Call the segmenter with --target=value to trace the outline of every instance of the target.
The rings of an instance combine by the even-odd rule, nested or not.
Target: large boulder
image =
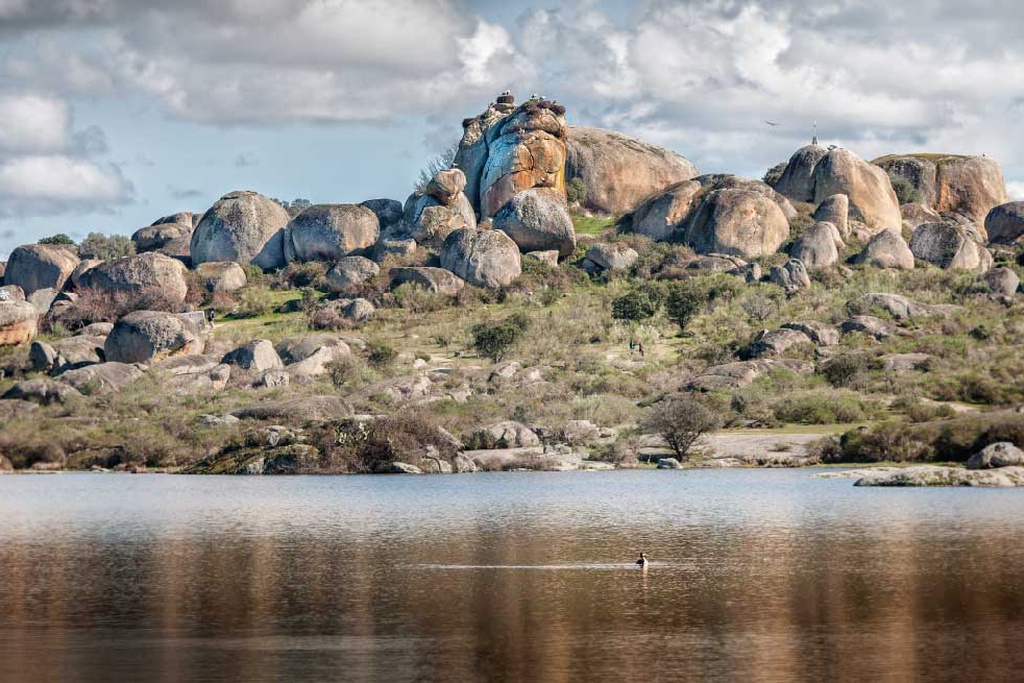
[[[773,266],[770,271],[769,276],[769,281],[782,287],[788,294],[792,294],[802,289],[810,287],[811,281],[804,264],[799,259],[791,258],[781,266]]]
[[[60,291],[79,263],[79,258],[71,248],[58,245],[30,244],[17,247],[9,256],[4,277],[4,285],[16,285],[22,288],[26,296],[33,294],[36,290],[48,288]]]
[[[849,216],[849,198],[844,194],[834,194],[824,199],[815,210],[812,216],[816,221],[832,223],[836,228],[842,238],[850,235]]]
[[[921,203],[907,203],[901,205],[900,208],[904,228],[908,229],[912,231],[920,225],[924,223],[937,222],[943,220],[938,212]]]
[[[73,289],[79,289],[83,284],[83,278],[86,273],[97,266],[105,262],[99,259],[82,259],[69,277],[68,281]]]
[[[40,316],[38,312],[32,304],[23,300],[9,299],[0,302],[0,346],[16,345],[31,341],[36,335],[38,331],[38,320]]]
[[[191,214],[188,214],[188,223],[161,223],[142,228],[136,231],[131,237],[137,253],[142,253],[159,250],[174,240],[190,239],[193,231],[191,220]]]
[[[588,249],[585,256],[585,264],[593,264],[593,268],[587,270],[606,271],[627,271],[635,265],[639,257],[638,253],[633,249],[622,243],[613,244],[596,244]]]
[[[327,274],[327,282],[333,292],[347,292],[353,290],[379,274],[380,268],[376,262],[362,256],[350,256],[339,259]]]
[[[488,449],[499,449],[540,446],[541,442],[536,433],[527,426],[515,421],[502,421],[481,428],[473,432],[469,440],[470,448],[475,450]]]
[[[505,118],[495,123],[493,133],[488,131],[488,151],[479,186],[481,217],[488,218],[497,214],[507,201],[520,192],[535,187],[549,187],[565,195],[566,146],[565,108],[548,100],[529,100],[518,107]]]
[[[702,193],[703,186],[695,180],[684,180],[652,194],[642,201],[633,212],[631,218],[631,229],[634,233],[644,235],[656,241],[669,241],[685,236],[679,233],[685,226],[685,220],[689,217]]]
[[[49,359],[49,368],[43,367],[34,367],[39,370],[50,369],[57,373],[93,364],[103,363],[105,359],[105,353],[104,349],[106,336],[79,335],[70,337],[54,342],[50,348],[53,357]],[[34,366],[41,359],[46,359],[48,355],[45,348],[36,349],[37,344],[42,347],[47,346],[36,342],[30,351],[30,359],[35,352]]]
[[[1024,466],[1024,451],[1017,447],[1012,442],[998,442],[988,446],[968,459],[966,466],[970,470],[996,468],[1012,466]]]
[[[193,233],[190,244],[190,253],[193,266],[212,261],[233,261],[241,263],[252,263],[266,270],[283,267],[286,263],[283,248],[283,230],[289,222],[289,216],[286,210],[273,200],[251,191],[236,191],[223,196],[203,216]]]
[[[533,188],[519,193],[512,197],[497,214],[493,221],[493,227],[503,231],[517,244],[522,252],[556,250],[562,258],[572,254],[576,247],[576,238],[573,223],[566,206],[564,194],[552,188]]]
[[[353,415],[352,407],[340,397],[331,395],[315,395],[315,396],[269,401],[235,410],[229,414],[240,419],[270,420],[291,423],[318,422],[348,418]]]
[[[586,189],[585,208],[596,212],[619,215],[632,211],[648,196],[665,188],[698,175],[696,167],[682,156],[674,152],[613,131],[584,127],[569,126],[566,140],[567,148],[566,179],[579,178]]]
[[[205,288],[211,293],[222,292],[234,292],[246,286],[247,278],[245,271],[239,264],[230,261],[222,262],[207,262],[196,267],[195,272],[202,281]]]
[[[774,254],[789,235],[789,222],[777,203],[762,193],[753,190],[725,188],[706,193],[687,224],[684,241],[700,254],[719,253],[737,255],[748,259]]]
[[[980,226],[992,208],[1007,201],[1006,187],[999,164],[993,159],[987,157],[935,154],[920,154],[916,155],[892,155],[878,159],[874,163],[886,170],[891,178],[900,178],[908,182],[917,189],[921,196],[921,202],[938,212],[954,212],[963,214]]]
[[[390,269],[391,288],[395,288],[404,284],[410,284],[421,287],[426,290],[440,293],[450,296],[456,296],[465,285],[463,280],[450,271],[443,268],[427,267],[400,267]]]
[[[278,354],[272,342],[264,339],[256,339],[227,353],[219,362],[230,365],[257,372],[283,368],[284,364]]]
[[[1024,201],[1015,201],[1001,204],[991,209],[985,219],[984,223],[989,242],[995,244],[1014,244],[1024,241]]]
[[[379,222],[373,211],[363,205],[345,204],[325,204],[311,206],[290,221],[284,236],[284,250],[286,261],[335,261],[346,256],[366,253],[377,241],[379,234]]]
[[[854,263],[868,265],[876,268],[891,269],[913,269],[915,264],[914,255],[901,235],[896,230],[883,230],[873,236],[861,252],[853,258]]]
[[[351,352],[350,347],[338,338],[321,335],[306,338],[286,340],[278,344],[275,348],[286,365],[287,372],[293,377],[300,378],[321,376],[329,372],[331,363],[350,356]]]
[[[169,313],[153,311],[136,311],[119,319],[106,339],[104,345],[105,357],[108,362],[135,363],[152,363],[171,356],[201,354],[204,344],[199,328],[185,318]]]
[[[788,328],[781,328],[773,330],[763,330],[757,334],[750,344],[740,355],[745,360],[755,359],[765,357],[778,357],[782,356],[793,347],[803,345],[809,345],[813,342],[806,334],[799,330]]]
[[[480,211],[481,182],[488,157],[490,142],[495,139],[500,128],[496,124],[502,121],[516,109],[513,98],[510,93],[506,93],[479,115],[463,121],[463,136],[460,141],[454,162],[454,167],[461,169],[465,174],[467,182],[464,192],[476,212]]]
[[[967,227],[950,219],[942,222],[921,224],[912,234],[909,245],[915,257],[944,269],[956,269],[983,272],[989,269],[993,262],[991,254],[979,243],[976,233],[972,233]]]
[[[1020,286],[1021,280],[1014,270],[1008,267],[997,267],[990,270],[984,274],[983,279],[991,292],[995,294],[1007,296],[1015,294]]]
[[[115,362],[109,362],[90,365],[76,369],[69,370],[60,375],[60,380],[70,385],[84,395],[100,395],[118,391],[142,377],[145,371],[138,365]]]
[[[425,186],[422,193],[436,198],[442,205],[451,206],[456,200],[459,195],[463,195],[466,187],[466,175],[461,169],[455,168],[438,170]]]
[[[450,234],[441,247],[440,260],[442,266],[472,285],[487,288],[495,288],[509,284],[521,275],[521,264],[519,248],[511,238],[500,230],[486,230],[460,229]]]
[[[80,286],[110,293],[122,293],[133,300],[159,300],[171,305],[180,306],[186,298],[188,287],[186,277],[188,269],[179,261],[155,252],[149,252],[105,262],[87,271],[79,280]]]
[[[818,222],[802,234],[795,240],[790,253],[792,258],[800,260],[809,271],[831,268],[839,261],[839,254],[836,243],[838,235],[837,228],[830,223]]]
[[[454,230],[477,227],[476,217],[469,199],[461,192],[444,199],[449,203],[444,203],[434,195],[422,193],[415,193],[408,198],[402,220],[397,226],[403,235],[410,237],[420,244],[437,248]]]
[[[836,193],[847,195],[849,202],[849,217],[864,223],[873,233],[885,229],[899,229],[902,223],[898,200],[892,186],[888,175],[880,168],[865,161],[849,150],[837,148],[827,152],[814,169],[814,203],[819,204]]]
[[[3,394],[2,398],[6,400],[15,400],[28,401],[44,405],[50,405],[56,403],[64,403],[74,396],[81,396],[80,392],[66,383],[50,379],[38,378],[21,381],[14,385]]]
[[[774,189],[793,200],[801,202],[810,202],[815,201],[815,170],[818,164],[827,154],[828,150],[814,142],[810,145],[801,148],[794,153],[789,160],[785,170],[780,178],[774,185]]]
[[[361,205],[371,210],[376,216],[378,220],[380,230],[382,231],[401,220],[403,213],[403,205],[399,200],[385,198],[367,200],[361,203]]]
[[[758,359],[728,363],[707,368],[688,383],[686,388],[693,390],[706,391],[741,388],[749,385],[761,377],[779,371],[809,376],[814,370],[814,364],[808,361],[792,359]]]

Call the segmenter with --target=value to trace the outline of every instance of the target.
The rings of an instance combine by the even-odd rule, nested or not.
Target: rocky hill
[[[964,461],[997,442],[1024,446],[1024,297],[1020,292],[1024,228],[1022,203],[1008,203],[999,165],[990,158],[914,154],[865,161],[849,150],[813,144],[799,149],[768,183],[727,174],[701,174],[685,157],[614,132],[568,125],[565,107],[541,97],[518,105],[508,93],[466,122],[456,162],[407,198],[309,206],[295,215],[256,191],[231,191],[203,213],[177,212],[133,232],[127,254],[101,259],[95,245],[29,244],[16,248],[5,267],[0,295],[0,469],[162,469],[209,473],[445,472],[502,469],[787,465],[834,461]]]

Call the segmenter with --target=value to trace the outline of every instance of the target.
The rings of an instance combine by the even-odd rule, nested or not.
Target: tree
[[[720,415],[692,395],[681,395],[666,400],[652,407],[643,419],[641,425],[644,431],[661,435],[680,461],[687,459],[691,449],[701,437],[720,428],[722,423]]]
[[[692,280],[673,283],[669,286],[665,303],[666,313],[669,319],[677,323],[682,332],[695,316],[704,308],[708,300],[708,293],[700,284]]]
[[[899,204],[916,203],[920,202],[922,197],[920,191],[908,180],[902,177],[891,177],[891,183],[898,200]]]
[[[566,189],[567,201],[571,204],[573,203],[581,205],[586,201],[587,193],[587,189],[583,180],[578,177],[574,177],[566,183]]]
[[[116,235],[106,236],[100,233],[92,232],[84,239],[79,247],[79,255],[83,258],[90,258],[108,260],[130,256],[135,254],[135,246],[129,237],[122,235]]]
[[[777,184],[782,177],[788,167],[788,161],[784,162],[780,162],[766,171],[763,177],[763,182],[771,186]]]
[[[416,191],[422,191],[433,178],[436,173],[442,170],[446,170],[452,168],[459,149],[459,143],[455,142],[427,161],[426,166],[421,170],[415,187]]]
[[[516,313],[503,321],[495,323],[486,322],[475,325],[471,330],[474,349],[481,355],[489,358],[494,362],[499,362],[511,347],[515,345],[529,327],[530,321],[526,314]]]
[[[648,286],[634,289],[618,297],[612,301],[612,313],[614,318],[618,320],[625,320],[638,322],[653,317],[661,306],[661,293],[656,288]]]
[[[67,234],[59,233],[54,235],[38,240],[38,244],[53,245],[67,245],[74,246],[75,243]]]

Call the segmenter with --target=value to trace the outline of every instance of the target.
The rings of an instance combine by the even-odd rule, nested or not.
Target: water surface
[[[850,480],[815,480],[809,470],[492,473],[438,477],[298,477],[256,478],[78,474],[0,477],[0,681],[470,681],[773,680],[1020,680],[1024,673],[1024,493],[1015,490],[853,488]],[[646,572],[631,565],[639,549],[654,560]]]

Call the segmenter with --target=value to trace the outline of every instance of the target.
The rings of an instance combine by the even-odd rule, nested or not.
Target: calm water
[[[418,681],[923,680],[1024,680],[1024,492],[1008,490],[913,490],[853,488],[850,480],[814,480],[806,470],[471,474],[442,477],[201,478],[178,476],[77,475],[0,477],[0,681]],[[641,548],[654,560],[646,573],[629,564]]]

